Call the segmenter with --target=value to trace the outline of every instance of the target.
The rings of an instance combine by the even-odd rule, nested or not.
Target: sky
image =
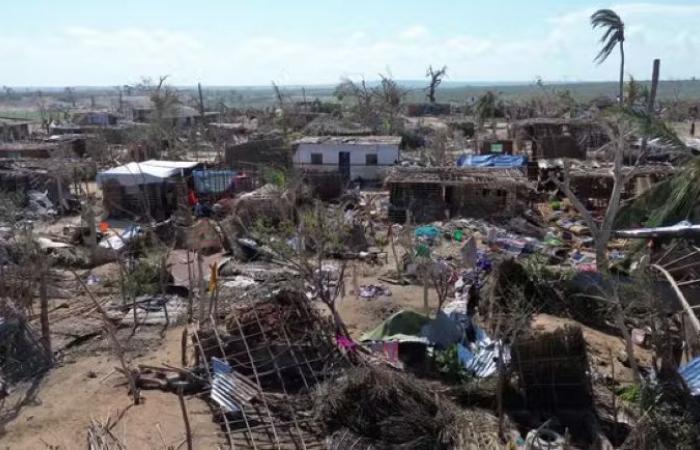
[[[448,80],[472,82],[551,81],[600,81],[617,79],[619,59],[617,53],[600,66],[593,63],[601,32],[590,28],[589,15],[602,6],[617,11],[626,24],[627,73],[639,79],[649,79],[653,58],[662,58],[662,79],[685,79],[700,75],[700,0],[600,3],[589,0],[141,0],[100,1],[90,0],[24,0],[4,2],[0,9],[0,86],[112,86],[137,82],[144,77],[170,76],[171,83],[178,85],[269,85],[272,80],[283,85],[335,84],[343,77],[377,79],[380,72],[404,80],[423,79],[427,65],[448,67]]]

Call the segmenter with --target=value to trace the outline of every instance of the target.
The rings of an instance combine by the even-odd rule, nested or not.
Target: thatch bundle
[[[315,408],[316,417],[324,426],[330,438],[330,448],[350,448],[360,443],[362,448],[423,449],[445,449],[456,448],[460,438],[458,434],[463,429],[457,409],[450,401],[433,393],[425,383],[407,375],[376,367],[359,367],[346,372],[342,378],[320,386],[316,393]]]
[[[580,328],[568,326],[551,332],[516,339],[511,349],[512,365],[518,373],[529,406],[538,406],[550,408],[566,407],[583,408],[591,406],[592,400],[590,380],[588,373],[588,365],[586,343]]]

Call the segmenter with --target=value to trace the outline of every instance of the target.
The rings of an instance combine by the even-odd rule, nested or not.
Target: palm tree
[[[637,226],[641,224],[648,227],[668,226],[685,219],[697,222],[700,212],[700,156],[683,141],[672,127],[647,112],[628,107],[621,111],[623,117],[632,123],[637,133],[655,139],[673,152],[674,163],[679,169],[675,174],[657,183],[644,193],[631,200],[622,208],[615,221],[615,228],[621,228]]]
[[[625,25],[617,13],[609,9],[600,9],[591,16],[591,24],[593,29],[602,28],[606,31],[599,42],[604,45],[594,60],[597,64],[602,64],[611,54],[615,47],[619,45],[620,53],[619,96],[619,103],[623,106],[624,90],[624,68],[625,64],[624,43],[625,38],[624,31]]]

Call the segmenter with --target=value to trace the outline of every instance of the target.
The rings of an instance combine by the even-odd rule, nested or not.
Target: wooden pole
[[[424,313],[427,317],[429,314],[429,300],[428,298],[429,288],[427,272],[427,267],[424,267],[423,272],[423,299]]]
[[[178,386],[178,398],[182,414],[185,427],[187,447],[188,450],[193,450],[192,437],[189,419],[186,406],[183,395],[183,390],[182,386]]]
[[[200,326],[205,322],[207,315],[207,305],[206,288],[206,284],[204,279],[203,264],[203,259],[200,251],[197,251],[197,263],[199,282],[199,320]]]
[[[199,109],[200,115],[203,122],[205,111],[204,106],[203,93],[201,83],[198,83],[198,87],[199,105]]]
[[[190,251],[188,247],[187,252],[187,260],[188,282],[188,304],[187,317],[188,323],[192,323],[193,319],[193,294],[194,296],[193,288],[192,271]]]
[[[181,363],[183,367],[187,367],[187,348],[188,330],[186,325],[183,330],[181,341]]]
[[[49,316],[48,311],[47,278],[47,273],[48,269],[42,264],[40,279],[40,287],[39,291],[40,295],[40,317],[42,337],[42,342],[48,355],[52,359],[52,355],[50,331]]]
[[[652,116],[654,113],[654,106],[658,87],[660,71],[660,59],[654,59],[653,64],[652,75],[651,88],[650,93],[647,104],[646,111],[649,116]],[[644,155],[646,152],[648,144],[648,136],[644,135],[642,139],[640,155]]]
[[[97,242],[96,225],[95,214],[89,199],[86,199],[85,207],[85,211],[84,218],[86,226],[88,229],[88,246],[90,250],[90,262],[93,267],[96,263],[97,257]]]

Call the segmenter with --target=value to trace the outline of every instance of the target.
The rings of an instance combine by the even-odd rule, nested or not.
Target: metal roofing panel
[[[679,374],[681,375],[689,389],[692,395],[700,395],[700,357],[698,357],[689,362],[688,364],[679,370]]]

